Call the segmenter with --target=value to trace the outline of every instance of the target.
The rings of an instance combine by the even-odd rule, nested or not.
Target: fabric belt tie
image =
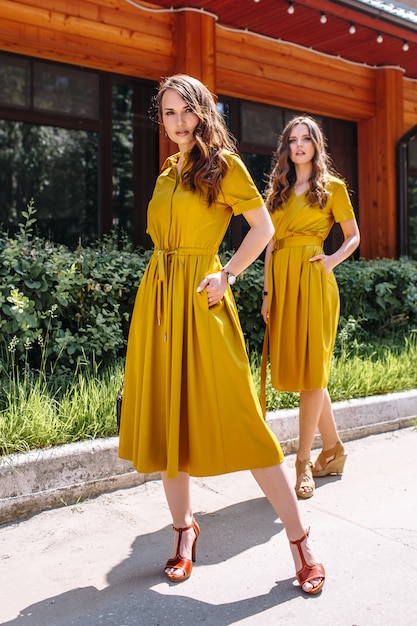
[[[168,258],[171,256],[212,256],[218,253],[218,247],[211,248],[179,247],[171,250],[155,248],[153,253],[157,260],[158,283],[157,284],[157,320],[158,326],[160,326],[163,318],[163,314],[166,310],[167,300],[167,283],[166,279],[168,266]],[[166,340],[166,332],[164,336]]]
[[[274,247],[274,251],[280,250],[284,248],[296,247],[300,247],[312,245],[317,245],[321,247],[323,246],[323,240],[320,236],[299,235],[295,235],[290,237],[286,237],[275,241]]]
[[[262,412],[264,419],[266,419],[266,386],[267,366],[269,350],[269,321],[266,326],[263,344],[261,363],[260,388],[260,400]]]

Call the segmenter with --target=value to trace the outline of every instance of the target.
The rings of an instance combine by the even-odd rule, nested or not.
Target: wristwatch
[[[229,285],[233,285],[236,281],[236,276],[224,268],[221,270],[226,274],[227,278],[227,281]]]

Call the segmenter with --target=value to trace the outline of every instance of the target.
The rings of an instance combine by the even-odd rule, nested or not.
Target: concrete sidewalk
[[[193,480],[194,510],[202,531],[197,546],[197,561],[190,580],[178,585],[171,585],[161,573],[172,542],[170,516],[159,480],[101,495],[95,499],[41,513],[21,522],[0,526],[0,623],[4,625],[57,626],[178,626],[227,626],[233,624],[264,626],[283,624],[287,626],[393,626],[416,623],[417,555],[417,493],[414,468],[417,446],[417,430],[410,427],[353,440],[347,444],[348,458],[343,477],[318,478],[315,497],[299,502],[306,525],[311,526],[312,544],[327,568],[327,578],[323,594],[311,598],[302,594],[294,583],[294,571],[285,532],[249,472]],[[294,457],[291,453],[286,461],[294,478]]]
[[[70,504],[114,490],[142,484],[146,481],[156,479],[156,475],[139,474],[133,470],[131,464],[117,457],[118,437],[73,444],[0,458],[0,523],[16,521],[47,509]],[[391,431],[413,425],[417,415],[417,389],[408,391],[334,403],[333,407],[340,434],[344,442],[374,434]],[[268,424],[279,440],[286,455],[296,451],[298,435],[298,409],[271,412],[267,414]],[[317,437],[315,446],[320,447],[321,443]]]

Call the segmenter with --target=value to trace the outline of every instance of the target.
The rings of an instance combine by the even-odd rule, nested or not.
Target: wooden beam
[[[213,17],[207,14],[188,11],[183,11],[176,14],[176,71],[180,73],[186,73],[200,80],[213,92],[216,87],[216,38],[215,21]]]
[[[390,68],[376,69],[376,130],[374,138],[377,148],[377,154],[378,174],[377,178],[378,200],[378,220],[376,224],[378,237],[378,256],[391,258],[397,256],[397,225],[396,162],[396,140],[401,136],[403,127],[403,79],[401,70]]]

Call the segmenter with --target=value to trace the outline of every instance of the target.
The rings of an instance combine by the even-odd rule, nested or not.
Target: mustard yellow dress
[[[195,476],[216,475],[239,470],[271,466],[281,462],[283,457],[280,445],[265,423],[252,379],[243,336],[232,292],[228,287],[222,302],[209,309],[206,291],[197,294],[197,286],[207,274],[218,271],[221,267],[217,252],[232,216],[262,206],[263,202],[243,163],[237,156],[225,151],[230,167],[222,183],[222,190],[216,203],[209,207],[201,194],[185,190],[177,173],[176,164],[180,155],[174,155],[167,160],[157,181],[148,209],[148,231],[156,247],[138,289],[129,333],[120,432],[119,457],[130,460],[139,472],[166,471],[168,477],[176,477],[180,470]]]
[[[336,336],[340,307],[338,286],[333,272],[327,275],[321,262],[308,262],[311,257],[323,253],[323,244],[335,222],[353,220],[355,216],[345,184],[338,178],[330,176],[327,185],[330,194],[325,207],[321,209],[319,205],[309,207],[306,193],[297,196],[293,189],[283,209],[276,210],[271,216],[275,227],[274,246],[268,271],[270,360],[271,384],[277,390],[294,392],[327,387],[330,370],[330,364]]]

